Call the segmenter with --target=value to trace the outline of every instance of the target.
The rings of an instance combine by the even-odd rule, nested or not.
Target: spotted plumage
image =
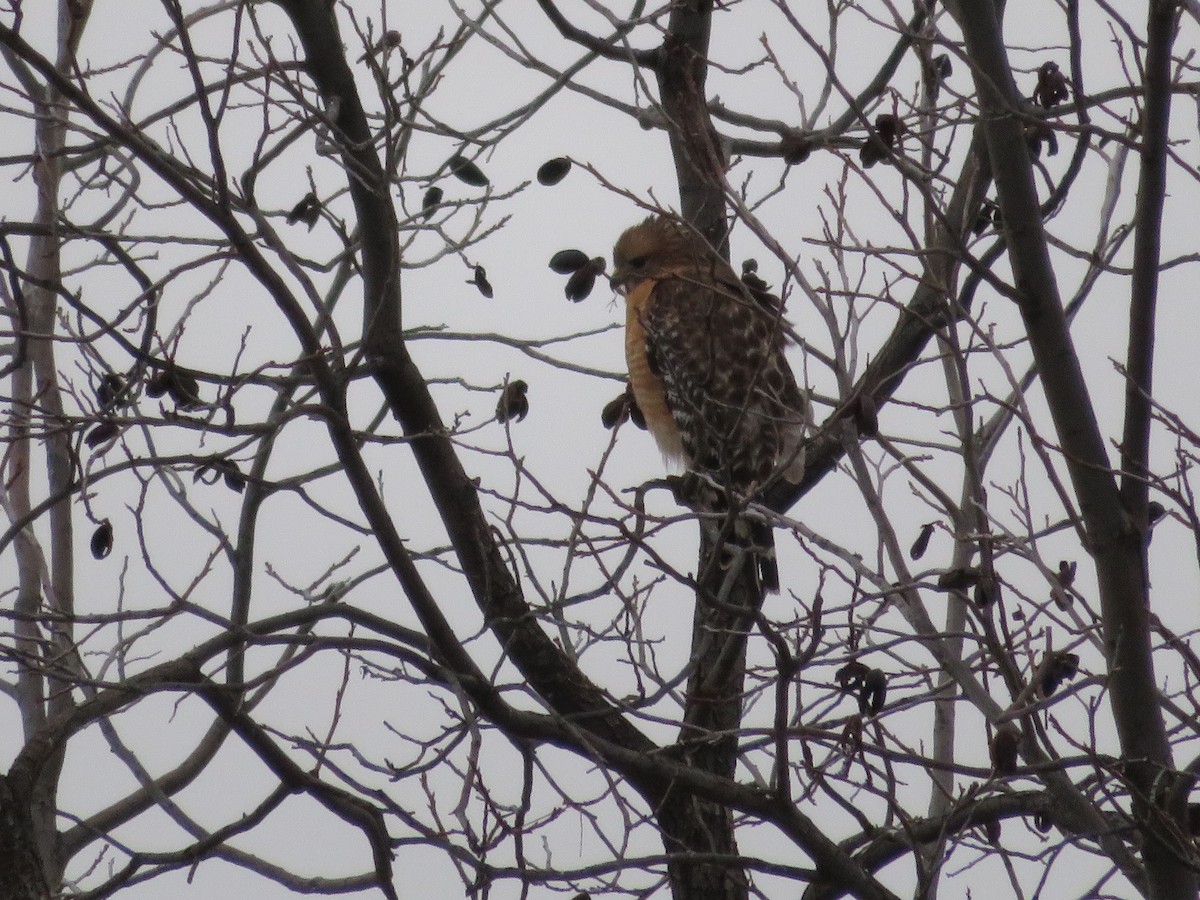
[[[613,284],[626,296],[626,354],[632,392],[664,457],[743,499],[749,498],[776,474],[796,483],[803,475],[803,434],[808,418],[806,401],[785,358],[783,324],[779,302],[764,292],[748,288],[707,242],[685,224],[657,215],[627,230],[615,244]],[[755,549],[762,554],[762,584],[768,589],[777,589],[770,528],[752,527]],[[712,496],[705,505],[719,509],[724,501]]]

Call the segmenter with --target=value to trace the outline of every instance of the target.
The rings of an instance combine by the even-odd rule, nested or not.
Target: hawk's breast
[[[631,388],[648,427],[667,461],[686,465],[686,458],[679,430],[667,401],[665,386],[660,376],[652,370],[647,350],[647,335],[644,324],[652,302],[652,293],[657,284],[656,280],[646,279],[630,289],[626,296],[627,314],[625,336],[626,356]]]

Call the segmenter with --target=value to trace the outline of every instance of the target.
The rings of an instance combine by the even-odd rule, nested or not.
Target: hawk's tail
[[[780,582],[773,527],[770,522],[751,520],[749,537],[751,541],[749,549],[757,566],[760,585],[765,593],[778,593],[780,589]]]
[[[753,566],[760,586],[764,593],[777,593],[780,589],[780,581],[773,527],[771,523],[751,514],[743,514],[737,520],[730,534],[726,537],[727,545],[724,551],[723,569],[728,569],[739,557],[744,565]]]

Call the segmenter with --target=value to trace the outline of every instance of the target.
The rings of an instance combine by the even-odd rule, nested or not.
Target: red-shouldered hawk
[[[797,483],[804,473],[803,439],[809,409],[784,355],[783,324],[779,302],[764,291],[750,290],[702,237],[685,224],[665,216],[653,216],[623,232],[614,249],[613,284],[626,298],[626,351],[631,391],[665,458],[742,498],[750,498],[776,473]],[[739,536],[743,544],[748,538],[759,557],[762,588],[775,592],[779,586],[771,526],[751,520]],[[701,503],[715,511],[727,508],[722,494]]]

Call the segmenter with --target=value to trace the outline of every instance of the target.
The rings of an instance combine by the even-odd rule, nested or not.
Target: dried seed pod
[[[524,380],[516,380],[510,382],[503,388],[496,406],[495,415],[496,421],[502,423],[513,420],[522,421],[529,412],[529,403],[527,395],[528,386]]]
[[[783,161],[788,165],[797,165],[804,162],[810,157],[813,147],[811,140],[799,134],[788,134],[781,141],[780,150]]]
[[[449,170],[452,175],[467,184],[476,187],[485,187],[491,182],[477,164],[460,154],[455,154],[448,162]]]
[[[1038,688],[1043,697],[1051,697],[1056,692],[1063,682],[1071,679],[1078,673],[1079,659],[1078,654],[1062,651],[1058,651],[1047,657],[1038,669],[1039,682]]]
[[[468,284],[473,284],[485,298],[490,299],[494,298],[494,291],[492,286],[488,280],[485,268],[481,265],[475,265],[473,269],[473,278],[467,281]]]
[[[583,251],[576,249],[565,249],[555,253],[550,259],[549,266],[555,273],[567,275],[571,274],[588,264],[590,260]]]
[[[176,367],[171,367],[168,371],[169,375],[167,391],[178,407],[185,409],[194,409],[202,405],[200,398],[198,381],[194,376]]]
[[[424,193],[422,201],[422,219],[428,221],[442,201],[444,194],[443,190],[439,187],[435,185],[429,187]]]
[[[612,429],[623,423],[629,419],[629,394],[625,392],[608,402],[603,408],[601,414],[601,421],[605,429]]]
[[[245,478],[236,462],[226,457],[222,457],[213,464],[221,473],[225,486],[239,494],[244,491],[246,484]]]
[[[564,157],[558,157],[545,162],[538,170],[536,174],[537,181],[541,184],[547,186],[553,186],[562,181],[569,172],[572,166],[572,161]]]
[[[860,150],[860,160],[864,168],[870,168],[878,162],[889,161],[891,150],[896,144],[897,140],[906,130],[902,121],[896,116],[892,114],[882,114],[876,118],[874,126]]]
[[[96,560],[102,560],[109,555],[113,547],[114,531],[110,520],[105,519],[98,526],[93,533],[90,540],[90,549],[93,556]]]
[[[85,437],[85,443],[90,448],[94,448],[116,437],[119,433],[119,428],[117,424],[110,420],[104,420],[91,429]]]
[[[886,702],[887,683],[886,676],[881,670],[872,668],[868,671],[864,677],[858,696],[860,713],[874,715],[878,715],[884,707]]]
[[[1026,125],[1024,131],[1026,142],[1031,154],[1035,159],[1040,158],[1043,144],[1047,146],[1047,156],[1055,156],[1058,152],[1058,146],[1057,137],[1053,129],[1046,122],[1037,122]]]
[[[912,545],[910,549],[910,558],[913,560],[919,560],[925,553],[928,547],[930,540],[935,528],[935,523],[927,523],[922,528],[917,538]]]
[[[861,163],[864,169],[869,169],[878,163],[887,159],[889,151],[887,145],[873,130],[860,148],[859,154]]]
[[[1067,78],[1060,70],[1058,64],[1052,61],[1047,61],[1039,67],[1037,77],[1037,84],[1032,96],[1033,101],[1048,110],[1059,103],[1069,99],[1070,93]]]
[[[888,148],[895,146],[898,137],[906,131],[903,121],[893,114],[880,114],[875,121],[875,128],[881,139]]]
[[[156,372],[147,380],[146,391],[147,396],[157,399],[163,396],[167,393],[171,379],[169,372],[169,368],[165,368]]]
[[[286,218],[287,224],[291,225],[303,221],[310,231],[318,220],[322,207],[315,193],[310,192],[298,203],[291,209]]]
[[[990,744],[990,752],[994,775],[1005,776],[1015,774],[1017,768],[1018,754],[1021,737],[1020,729],[1013,722],[1007,722],[997,727]]]
[[[869,669],[866,665],[855,660],[844,665],[834,674],[840,689],[844,692],[850,692],[857,691]]]
[[[602,257],[596,257],[574,272],[568,280],[564,290],[566,298],[572,302],[579,302],[589,296],[595,285],[596,278],[604,271],[606,263]]]
[[[125,381],[123,377],[114,373],[107,373],[101,378],[96,390],[96,397],[100,407],[108,407],[114,403],[124,390],[125,386]]]

